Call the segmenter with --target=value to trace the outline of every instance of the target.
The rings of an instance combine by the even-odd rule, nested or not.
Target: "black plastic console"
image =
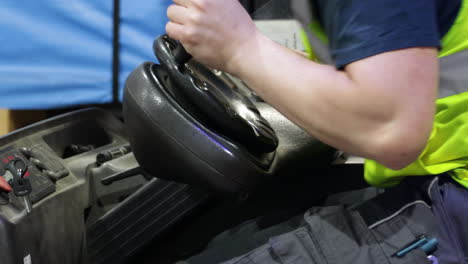
[[[199,192],[185,185],[163,181],[156,178],[141,174],[132,153],[128,153],[96,165],[96,155],[128,145],[123,123],[111,114],[100,109],[88,109],[56,117],[19,130],[0,138],[0,162],[4,164],[0,169],[1,175],[5,174],[4,166],[12,159],[18,157],[22,158],[28,166],[27,175],[32,185],[32,192],[29,197],[34,207],[29,215],[26,211],[22,199],[15,196],[13,192],[0,194],[0,259],[2,264],[30,263],[63,264],[80,263],[122,263],[135,251],[185,217],[208,199],[208,194]],[[102,183],[102,179],[124,173],[132,169],[135,173],[129,178],[124,178],[107,185]]]
[[[132,152],[126,153],[129,144],[123,123],[113,115],[100,109],[93,108],[70,113],[35,124],[0,138],[0,162],[4,164],[17,157],[22,158],[28,166],[28,174],[33,190],[29,197],[34,207],[29,215],[26,211],[22,199],[12,193],[0,193],[0,259],[2,264],[31,263],[64,264],[103,263],[123,263],[133,254],[151,241],[174,228],[176,224],[189,219],[199,210],[208,210],[212,194],[184,184],[160,180],[166,175],[148,175],[141,170]],[[303,130],[294,125],[268,105],[257,101],[255,105],[276,131],[280,143],[277,149],[277,172],[291,179],[298,167],[314,167],[314,159],[331,153],[329,148],[306,134]],[[96,161],[98,155],[103,153],[112,158]],[[155,163],[162,157],[153,156]],[[0,169],[1,174],[5,174],[4,165]],[[240,173],[239,168],[231,168]]]

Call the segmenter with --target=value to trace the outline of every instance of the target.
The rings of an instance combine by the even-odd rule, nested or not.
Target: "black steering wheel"
[[[248,149],[255,152],[266,153],[274,151],[278,145],[278,139],[275,132],[268,123],[261,115],[256,106],[242,93],[231,87],[211,70],[192,59],[180,43],[166,35],[162,35],[154,41],[153,50],[161,65],[165,70],[162,74],[167,76],[160,76],[166,83],[167,90],[182,107],[198,120],[218,133],[244,145]]]

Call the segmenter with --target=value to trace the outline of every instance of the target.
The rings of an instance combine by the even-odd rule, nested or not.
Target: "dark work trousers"
[[[439,241],[439,245],[436,254],[438,256],[440,264],[464,263],[468,263],[468,190],[464,187],[455,182],[447,177],[437,179],[431,191],[431,197],[433,201],[433,209],[435,218],[438,228],[438,233],[437,237]]]
[[[337,205],[333,206],[311,208],[302,215],[295,216],[282,223],[267,227],[262,226],[258,219],[247,222],[234,229],[222,233],[211,242],[202,253],[187,260],[186,263],[195,264],[223,263],[227,264],[306,263],[341,263],[386,263],[390,264],[405,263],[436,263],[429,260],[428,255],[442,264],[453,264],[468,263],[468,228],[464,228],[468,223],[468,191],[446,175],[426,177],[410,177],[397,187],[391,188],[369,200],[352,206]],[[421,248],[417,248],[400,257],[394,254],[422,235],[437,239],[439,245],[430,252],[424,252]]]

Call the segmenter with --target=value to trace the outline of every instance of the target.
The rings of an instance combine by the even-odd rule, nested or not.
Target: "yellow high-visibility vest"
[[[369,184],[380,187],[389,187],[397,184],[404,178],[408,176],[427,175],[433,175],[448,172],[459,183],[468,188],[468,0],[463,0],[458,15],[450,29],[441,40],[442,47],[439,52],[440,64],[440,77],[439,98],[436,102],[436,113],[432,133],[424,150],[417,160],[402,170],[392,170],[372,160],[366,160],[364,176]],[[303,41],[310,58],[317,61],[317,57],[309,40],[311,33],[316,40],[320,40],[322,45],[327,43],[327,38],[320,24],[316,21],[312,21],[302,35]]]
[[[405,176],[434,175],[447,172],[459,183],[468,188],[468,76],[468,0],[463,0],[459,13],[454,23],[442,40],[442,48],[439,53],[441,65],[440,72],[442,77],[440,91],[451,89],[457,91],[452,95],[436,100],[436,113],[432,132],[425,148],[417,160],[402,170],[392,170],[374,161],[366,160],[365,165],[365,178],[369,184],[381,187],[388,187],[398,184]]]

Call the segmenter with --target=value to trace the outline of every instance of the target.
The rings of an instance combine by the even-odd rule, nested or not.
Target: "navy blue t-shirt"
[[[316,0],[317,9],[320,20],[327,34],[332,56],[338,69],[350,63],[377,54],[398,49],[414,47],[440,47],[440,40],[449,30],[457,15],[461,5],[461,0]]]

